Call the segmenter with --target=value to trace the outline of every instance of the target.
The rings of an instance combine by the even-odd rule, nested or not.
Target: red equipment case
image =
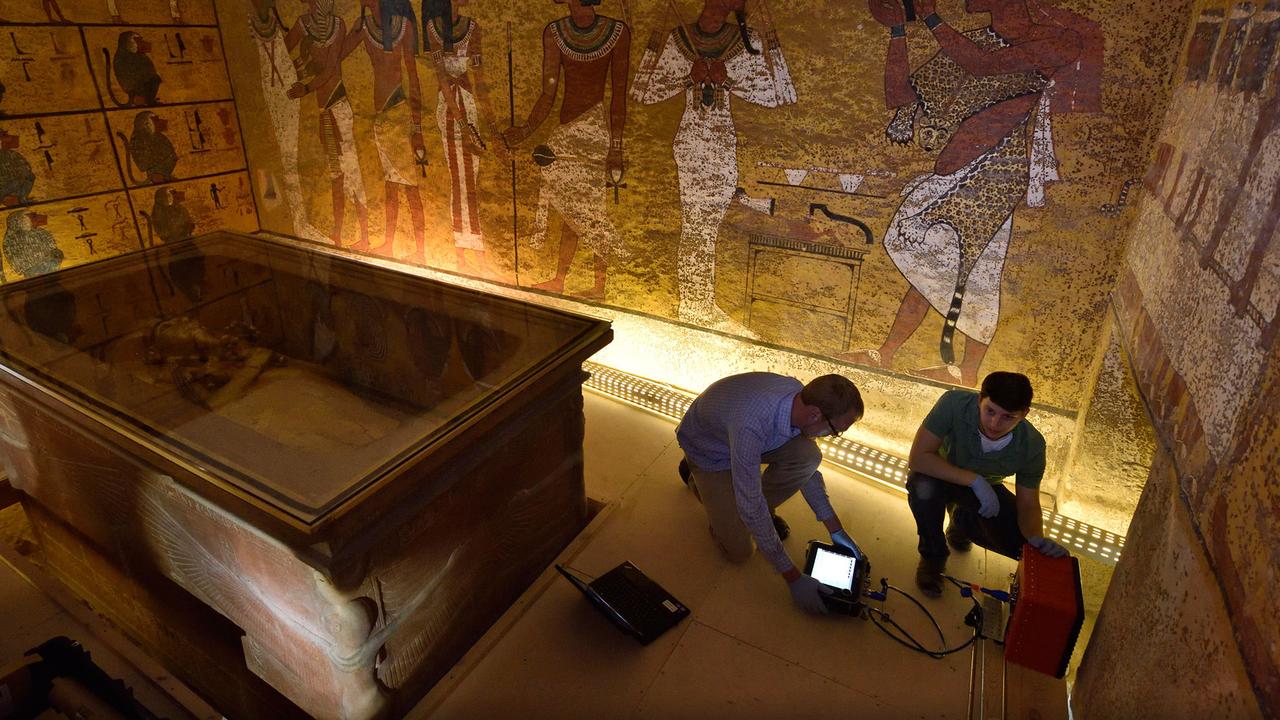
[[[1023,549],[1012,593],[1012,609],[1005,633],[1005,657],[1007,661],[1059,678],[1064,676],[1084,619],[1083,601],[1078,560],[1070,556],[1055,558],[1048,557],[1027,544]]]

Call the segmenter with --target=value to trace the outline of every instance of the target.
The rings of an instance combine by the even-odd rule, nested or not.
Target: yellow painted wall
[[[259,228],[212,0],[50,0],[0,3],[0,86],[0,216],[5,221],[0,231],[0,281],[16,279],[106,258],[168,239],[223,228],[251,231]],[[125,71],[124,79],[115,71],[122,34],[140,39],[159,86],[131,97],[124,83],[145,83],[144,72]],[[164,140],[138,143],[140,129]]]
[[[1078,673],[1071,700],[1075,716],[1095,720],[1124,720],[1137,717],[1250,719],[1263,717],[1235,640],[1233,624],[1207,556],[1185,505],[1178,496],[1177,474],[1167,454],[1157,452],[1150,478],[1143,492],[1140,512],[1135,515],[1122,559],[1113,576]]]
[[[1125,717],[1125,707],[1158,708],[1165,702],[1189,716],[1274,717],[1280,710],[1280,627],[1277,623],[1280,474],[1280,344],[1280,246],[1274,236],[1280,220],[1280,112],[1275,44],[1280,37],[1280,6],[1202,2],[1196,7],[1168,112],[1161,126],[1114,297],[1120,339],[1133,361],[1134,376],[1149,408],[1160,449],[1080,675],[1076,705],[1079,717]],[[1144,636],[1144,649],[1134,651],[1132,637]],[[1198,640],[1206,624],[1211,643]],[[1179,681],[1195,677],[1195,688]]]
[[[724,192],[724,183],[706,181],[681,195],[673,146],[685,108],[684,93],[649,105],[629,97],[623,139],[624,178],[616,204],[597,161],[585,186],[554,177],[545,186],[552,196],[587,187],[570,210],[610,220],[623,253],[609,258],[602,302],[865,365],[869,356],[850,351],[882,347],[909,285],[882,245],[905,188],[933,169],[938,153],[888,141],[884,81],[889,31],[872,18],[865,4],[828,1],[789,3],[752,1],[747,17],[776,79],[782,57],[796,101],[771,108],[732,98],[730,138],[736,140],[736,183],[752,198],[775,201],[772,217],[732,201],[717,229],[696,217],[692,223],[714,238],[714,266],[681,251],[681,216],[705,196]],[[982,365],[957,378],[943,366],[939,346],[944,314],[930,309],[888,369],[969,385],[992,368],[1019,369],[1032,376],[1041,402],[1069,413],[1080,410],[1100,344],[1101,319],[1123,248],[1116,231],[1130,219],[1117,204],[1127,181],[1142,176],[1154,120],[1161,115],[1189,4],[1061,1],[1026,4],[1044,26],[1051,12],[1069,11],[1097,25],[1103,39],[1099,112],[1050,112],[1059,180],[1048,183],[1042,208],[1017,202],[999,287],[998,320]],[[541,90],[543,28],[568,12],[563,3],[471,1],[458,8],[480,28],[485,93],[477,92],[474,125],[487,149],[476,152],[478,224],[486,253],[458,252],[452,225],[450,171],[436,113],[439,95],[435,64],[427,54],[417,58],[426,171],[391,189],[398,199],[396,225],[387,233],[384,172],[375,141],[372,56],[357,46],[340,65],[350,107],[354,157],[366,201],[371,253],[418,262],[405,186],[422,198],[426,265],[530,286],[556,280],[564,197],[549,197],[545,238],[539,244],[536,223],[544,179],[533,157],[539,146],[561,147],[556,163],[589,162],[592,150],[558,136],[560,96],[546,121],[514,149],[516,190],[513,204],[511,164],[496,133],[510,126],[509,78],[518,126],[524,123]],[[249,27],[250,0],[217,0],[237,103],[258,130],[245,137],[264,229],[325,242],[333,240],[333,185],[314,94],[295,101],[283,97],[295,69],[280,38],[308,9],[296,0],[274,2],[282,28],[277,35],[254,35]],[[598,13],[629,20],[631,40],[627,81],[633,88],[644,76],[645,48],[661,47],[676,24],[695,22],[704,3],[605,0]],[[591,294],[595,279],[592,245],[581,241],[561,291]],[[687,275],[715,285],[714,305],[680,309],[682,263]],[[941,17],[960,31],[985,27],[990,16],[949,0],[939,6]],[[919,68],[940,46],[923,24],[909,23],[910,68]],[[345,198],[341,243],[362,249],[357,203]],[[334,7],[349,32],[362,27],[359,1],[337,0]],[[857,226],[809,214],[815,202],[866,225],[872,244]],[[965,341],[956,339],[955,366],[963,368]],[[400,138],[391,153],[412,154],[411,141]],[[1032,121],[1016,142],[1028,143]],[[304,84],[312,69],[298,64]]]

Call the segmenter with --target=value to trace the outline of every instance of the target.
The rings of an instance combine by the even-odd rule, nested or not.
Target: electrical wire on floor
[[[986,637],[982,633],[984,611],[975,596],[974,589],[999,599],[1004,594],[1004,602],[1008,602],[1008,595],[999,591],[994,592],[944,574],[944,578],[959,588],[962,596],[969,598],[974,605],[964,617],[964,623],[974,629],[973,635],[963,643],[954,647],[948,647],[944,632],[931,612],[916,598],[902,589],[892,585],[883,577],[880,582],[881,590],[867,592],[866,597],[883,602],[891,591],[900,594],[917,607],[928,619],[937,633],[941,649],[935,650],[927,647],[904,628],[887,612],[880,608],[864,605],[868,618],[888,637],[906,648],[936,659],[941,659],[970,647],[980,638],[993,640],[999,644],[1004,644],[999,639]]]

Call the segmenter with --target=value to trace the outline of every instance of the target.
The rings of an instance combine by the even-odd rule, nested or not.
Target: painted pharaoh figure
[[[1053,113],[1101,111],[1102,35],[1094,22],[1040,0],[966,0],[967,12],[990,14],[990,25],[960,33],[935,14],[935,0],[916,0],[916,10],[939,44],[938,52],[913,72],[908,66],[904,11],[900,0],[870,0],[871,15],[890,30],[885,80],[887,105],[896,110],[886,132],[890,141],[901,144],[913,143],[937,158],[933,173],[917,177],[903,191],[903,199],[884,236],[885,250],[910,285],[882,346],[843,354],[842,359],[887,368],[893,367],[894,355],[918,327],[931,308],[945,317],[939,348],[942,364],[915,370],[915,375],[973,387],[983,358],[995,334],[1000,311],[1001,280],[1016,208],[1022,203],[1036,208],[1044,204],[1045,184],[1058,178],[1050,122]],[[957,331],[966,338],[963,359],[955,363],[954,339]]]
[[[763,36],[747,26],[745,0],[705,0],[703,11],[694,23],[673,28],[669,35],[649,44],[631,92],[641,103],[654,104],[684,93],[685,108],[673,142],[681,199],[682,221],[678,253],[679,319],[708,327],[743,334],[750,333],[715,304],[715,246],[720,227],[738,187],[737,140],[731,109],[731,96],[766,108],[795,103],[796,94],[775,33],[768,29]],[[726,22],[729,14],[734,13],[737,24]]]
[[[249,18],[251,31],[258,53],[260,82],[280,160],[285,205],[293,222],[294,232],[307,239],[322,240],[326,236],[308,222],[306,204],[302,195],[298,169],[298,135],[300,99],[288,97],[288,91],[299,81],[284,40],[285,30],[275,0],[248,0],[250,7]]]
[[[610,184],[619,185],[623,171],[623,140],[626,117],[626,86],[629,73],[630,31],[624,22],[595,13],[600,0],[555,0],[568,5],[569,15],[545,26],[542,36],[543,55],[542,90],[525,123],[509,129],[504,137],[512,147],[526,140],[551,112],[563,77],[564,92],[558,125],[533,154],[542,174],[532,243],[539,246],[546,233],[549,210],[554,208],[561,218],[561,235],[556,276],[533,287],[561,293],[575,252],[580,241],[592,250],[594,258],[594,284],[583,296],[604,299],[608,265],[624,251],[606,206],[606,191]],[[610,94],[607,111],[604,98],[607,86]]]
[[[319,149],[327,161],[333,208],[333,228],[330,239],[335,246],[343,246],[341,242],[346,199],[350,199],[356,206],[360,231],[358,246],[368,248],[368,217],[366,196],[353,134],[354,117],[342,76],[342,62],[361,42],[362,34],[348,32],[345,22],[334,13],[334,0],[308,0],[308,12],[300,16],[285,37],[285,45],[291,55],[295,53],[294,66],[299,78],[287,91],[288,98],[298,98],[314,93],[320,121]]]
[[[487,251],[480,224],[477,192],[480,158],[485,146],[478,129],[481,120],[496,135],[497,127],[482,68],[482,34],[480,26],[473,18],[460,14],[459,10],[468,0],[423,0],[423,48],[433,63],[438,83],[436,120],[449,173],[451,230],[459,270],[483,274],[488,272]],[[477,257],[477,266],[468,262],[468,252]],[[495,150],[501,152],[500,143],[494,143]]]
[[[423,206],[417,180],[425,165],[426,152],[422,132],[422,105],[416,61],[417,37],[416,21],[410,9],[407,15],[397,12],[384,0],[363,0],[364,47],[372,65],[374,89],[373,133],[384,181],[385,223],[384,244],[393,242],[399,213],[400,195],[404,195],[408,206],[415,244],[410,260],[424,263],[425,222]],[[369,250],[368,244],[356,244],[352,249]],[[387,245],[385,253],[390,254],[393,248]]]

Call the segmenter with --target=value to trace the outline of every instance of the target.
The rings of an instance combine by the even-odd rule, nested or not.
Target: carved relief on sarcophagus
[[[243,686],[214,687],[195,666],[171,670],[228,707],[246,707],[257,676],[313,717],[367,718],[403,711],[443,674],[585,524],[582,466],[581,361],[609,340],[607,324],[405,276],[281,244],[223,234],[168,245],[0,288],[0,456],[43,535],[76,557],[75,542],[120,570],[76,587],[121,583],[153,593],[144,640],[168,643],[164,657],[182,659],[176,628],[191,619],[166,616],[163,598],[178,589],[233,625],[212,640],[244,653]]]

